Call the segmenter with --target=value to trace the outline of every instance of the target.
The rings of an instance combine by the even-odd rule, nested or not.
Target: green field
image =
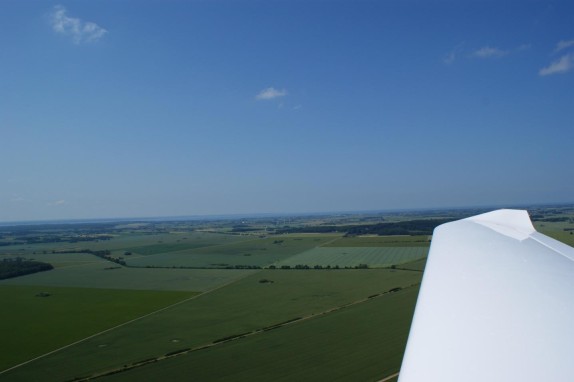
[[[326,247],[420,247],[426,247],[430,246],[430,236],[424,235],[417,235],[413,236],[356,236],[342,237],[323,246]]]
[[[198,351],[167,359],[101,379],[105,381],[178,380],[184,376],[188,380],[210,381],[377,381],[398,371],[400,367],[417,294],[417,288],[407,290],[378,298],[320,317]]]
[[[91,255],[79,254],[85,256],[90,256],[97,260],[93,263],[89,263],[72,266],[62,267],[52,270],[0,281],[0,285],[28,285],[97,288],[155,290],[194,291],[205,291],[228,283],[253,273],[254,271],[246,270],[206,269],[172,269],[128,268],[103,260]]]
[[[265,238],[253,239],[231,243],[175,252],[163,253],[155,255],[138,257],[126,257],[127,264],[131,266],[178,267],[207,267],[224,268],[228,266],[246,265],[251,266],[265,266],[328,242],[338,237],[337,236],[327,235],[281,235]]]
[[[397,268],[403,269],[412,270],[423,272],[425,268],[427,260],[427,258],[423,258],[423,259],[416,260],[402,264]]]
[[[0,299],[4,305],[0,313],[0,338],[2,338],[2,357],[0,357],[0,371],[7,368],[99,332],[190,297],[195,293],[184,292],[136,291],[28,286],[14,286],[0,285]],[[41,293],[49,295],[42,297],[37,295]]]
[[[188,233],[174,233],[167,235],[163,235],[153,238],[153,240],[137,241],[138,246],[123,246],[115,249],[120,249],[124,251],[128,251],[138,255],[152,255],[170,252],[195,249],[197,248],[228,244],[230,243],[250,240],[253,238],[246,236],[217,234],[202,232],[190,232]]]
[[[420,282],[421,272],[381,270],[296,271],[266,270],[242,279],[231,285],[200,296],[192,300],[91,339],[5,374],[10,380],[19,381],[33,380],[41,377],[43,381],[59,381],[87,375],[162,355],[180,349],[204,345],[225,337],[253,331],[299,317],[316,314],[385,292],[397,287],[406,287]],[[57,367],[70,359],[76,360],[65,368]],[[261,283],[261,279],[274,282]],[[381,325],[371,320],[373,326]],[[358,312],[356,319],[360,319]]]
[[[124,252],[129,251],[142,255],[158,254],[176,250],[190,249],[243,241],[252,239],[248,236],[215,234],[203,232],[186,232],[184,233],[163,233],[157,234],[125,233],[114,235],[113,239],[95,241],[71,243],[53,243],[25,244],[2,247],[0,247],[0,254],[14,254],[30,256],[35,255],[41,256],[45,252],[50,253],[53,251],[66,251],[83,249],[100,250],[110,250],[116,254],[120,255]]]
[[[325,267],[328,266],[333,267],[337,266],[342,268],[347,267],[355,267],[361,264],[365,264],[371,267],[387,267],[393,265],[397,265],[426,257],[428,251],[428,247],[402,247],[322,247],[313,249],[291,257],[285,260],[276,263],[275,266],[288,266],[293,267],[299,265],[306,265],[310,267],[319,266]]]
[[[574,231],[567,231],[555,229],[556,230],[549,230],[547,227],[546,229],[542,229],[540,232],[555,239],[567,244],[571,246],[574,246]]]

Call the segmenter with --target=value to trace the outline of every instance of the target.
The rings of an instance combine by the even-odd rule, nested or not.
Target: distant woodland
[[[51,270],[53,269],[53,266],[50,264],[37,261],[28,260],[18,257],[19,258],[7,259],[3,259],[0,263],[0,280],[5,279],[11,278],[34,273]]]
[[[439,225],[452,221],[454,219],[422,219],[420,220],[415,220],[396,222],[390,222],[362,225],[323,225],[313,226],[291,227],[285,227],[277,230],[276,233],[330,233],[334,232],[345,233],[346,236],[369,235],[431,235],[434,229]]]

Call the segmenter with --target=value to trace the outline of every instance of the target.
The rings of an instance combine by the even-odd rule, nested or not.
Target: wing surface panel
[[[574,329],[574,249],[535,231],[525,211],[500,210],[439,226],[434,234],[399,379],[400,382],[441,381],[538,381],[542,380],[563,381],[574,381]]]

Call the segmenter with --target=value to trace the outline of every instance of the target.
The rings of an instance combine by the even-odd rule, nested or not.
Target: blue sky
[[[0,221],[49,219],[368,210],[574,202],[574,167],[571,160],[574,135],[574,3],[567,1],[366,1],[7,1],[0,2]]]

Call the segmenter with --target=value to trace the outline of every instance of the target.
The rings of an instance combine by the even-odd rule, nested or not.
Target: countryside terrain
[[[369,381],[396,380],[403,354],[434,226],[486,211],[471,209],[465,210],[289,216],[285,217],[258,216],[225,218],[52,223],[0,226],[0,271],[20,269],[22,274],[7,273],[0,281],[2,347],[0,351],[0,381],[86,381],[194,380],[203,381]],[[538,230],[570,245],[574,245],[574,206],[527,207]]]

